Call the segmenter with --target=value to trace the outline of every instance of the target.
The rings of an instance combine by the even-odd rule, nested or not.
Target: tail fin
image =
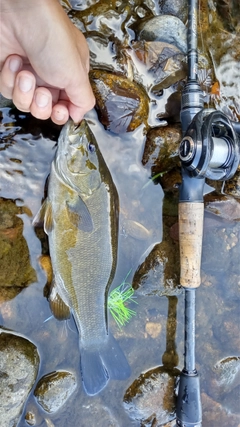
[[[92,396],[98,394],[106,385],[109,379],[109,378],[114,379],[123,380],[129,377],[131,372],[128,362],[122,350],[113,336],[109,335],[107,341],[98,349],[93,349],[85,347],[80,347],[81,357],[81,374],[84,387],[87,394]]]
[[[108,339],[107,346],[104,346],[100,351],[101,356],[105,366],[107,367],[107,370],[111,379],[124,380],[128,378],[131,374],[131,370],[127,360],[119,344],[111,334],[109,334]]]
[[[108,372],[103,364],[98,350],[93,350],[86,348],[80,348],[81,352],[81,374],[84,387],[87,394],[93,396],[100,392],[106,385],[109,379]]]

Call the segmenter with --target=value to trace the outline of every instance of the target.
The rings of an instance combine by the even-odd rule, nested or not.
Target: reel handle
[[[196,288],[200,286],[201,282],[200,270],[201,266],[202,244],[203,228],[204,206],[204,202],[179,202],[179,232],[180,254],[180,284],[186,288]]]

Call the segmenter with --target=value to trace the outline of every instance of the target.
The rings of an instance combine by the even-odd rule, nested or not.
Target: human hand
[[[27,112],[40,119],[46,119],[50,117],[57,124],[64,124],[68,119],[70,115],[74,122],[78,123],[83,117],[86,112],[93,108],[95,101],[88,77],[89,67],[89,52],[86,40],[81,32],[74,26],[57,0],[0,0],[0,23],[1,29],[0,62],[0,92],[5,97],[11,99],[19,110]]]

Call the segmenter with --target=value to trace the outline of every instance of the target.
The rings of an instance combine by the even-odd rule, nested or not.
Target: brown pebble
[[[162,327],[160,323],[151,322],[147,322],[145,328],[146,333],[152,337],[153,339],[157,338],[160,334],[162,329]]]

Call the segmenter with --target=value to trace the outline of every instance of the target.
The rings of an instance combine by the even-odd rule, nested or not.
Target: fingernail
[[[20,58],[11,58],[9,62],[9,66],[10,70],[14,73],[20,70],[21,66],[22,66],[22,62]]]
[[[50,97],[40,92],[37,92],[35,97],[35,101],[38,107],[43,108],[47,106],[50,100]]]
[[[61,111],[54,111],[54,117],[57,121],[61,121],[65,119],[65,113],[64,113]]]
[[[33,85],[33,79],[26,77],[20,77],[19,82],[18,84],[21,91],[24,92],[28,92],[32,89]]]

